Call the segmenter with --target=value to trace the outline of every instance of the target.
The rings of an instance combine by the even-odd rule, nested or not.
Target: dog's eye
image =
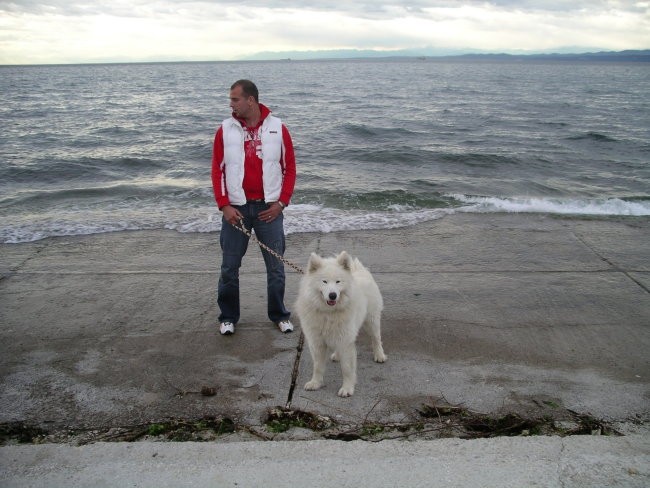
[[[337,280],[336,283],[339,284],[340,282],[340,280]]]
[[[327,284],[327,280],[323,280],[321,281],[325,284]]]

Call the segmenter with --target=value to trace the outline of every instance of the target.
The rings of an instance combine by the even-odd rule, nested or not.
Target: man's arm
[[[224,159],[224,147],[222,126],[216,132],[213,146],[212,167],[212,182],[216,202],[219,208],[223,213],[224,219],[231,224],[238,224],[242,216],[239,211],[230,205],[225,182]]]
[[[282,128],[282,134],[284,151],[282,158],[282,163],[284,175],[279,201],[285,206],[289,205],[294,189],[296,178],[296,164],[293,143],[289,131],[283,123]]]
[[[212,164],[212,172],[211,174],[215,200],[220,210],[224,206],[230,204],[226,188],[224,166],[224,152],[223,131],[221,125],[215,135],[213,147]]]

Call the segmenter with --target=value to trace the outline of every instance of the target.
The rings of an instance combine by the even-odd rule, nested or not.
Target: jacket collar
[[[261,103],[259,103],[260,111],[261,112],[260,119],[257,126],[261,126],[265,119],[271,114],[271,110],[268,107]],[[241,126],[246,126],[245,120],[242,118],[236,117],[234,113],[233,112],[232,117],[239,122]]]

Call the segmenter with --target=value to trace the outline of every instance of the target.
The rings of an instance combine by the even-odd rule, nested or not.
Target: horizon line
[[[601,50],[597,51],[567,52],[533,52],[529,53],[485,52],[468,51],[464,53],[444,54],[420,54],[411,52],[407,49],[396,51],[389,51],[354,49],[311,50],[305,51],[282,51],[267,53],[274,57],[255,59],[251,58],[262,53],[251,55],[241,59],[223,60],[208,59],[202,60],[158,60],[102,61],[61,62],[45,63],[26,63],[0,64],[0,67],[74,66],[85,65],[157,64],[240,63],[298,61],[330,61],[394,59],[398,58],[423,60],[421,59],[434,59],[484,57],[488,58],[497,56],[515,58],[547,57],[558,57],[563,58],[581,56],[634,55],[647,56],[650,62],[650,48],[642,49],[629,49],[614,51]],[[292,59],[289,55],[313,54],[314,57]],[[344,55],[340,57],[318,56],[318,53],[338,53]],[[344,53],[354,53],[355,51],[361,54],[345,56]],[[288,56],[283,58],[278,57],[286,54]]]

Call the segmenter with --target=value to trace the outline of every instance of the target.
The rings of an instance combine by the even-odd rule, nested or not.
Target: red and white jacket
[[[216,201],[219,208],[228,205],[243,205],[248,200],[264,199],[267,203],[281,201],[285,206],[289,204],[294,188],[296,176],[295,158],[292,141],[289,132],[279,118],[272,116],[268,108],[260,103],[261,116],[259,124],[253,128],[246,127],[244,121],[233,116],[223,121],[215,135],[212,162],[212,181]]]

